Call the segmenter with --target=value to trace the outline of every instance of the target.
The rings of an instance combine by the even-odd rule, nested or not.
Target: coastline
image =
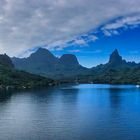
[[[79,85],[85,85],[83,84],[90,85],[104,85],[119,86],[135,86],[136,88],[140,88],[140,85],[136,84],[126,83],[99,83],[83,82],[76,82],[78,83],[72,82],[62,82],[64,83],[60,82],[62,83],[59,83],[55,84],[57,83],[52,83],[45,86],[41,86],[25,87],[24,86],[22,87],[6,86],[2,88],[0,88],[0,92],[16,91],[21,91],[36,90],[54,88],[59,88],[61,86],[67,86],[65,85],[70,86],[68,85],[72,86],[70,85],[74,86]]]

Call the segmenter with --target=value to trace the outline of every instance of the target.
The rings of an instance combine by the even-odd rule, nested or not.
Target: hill
[[[49,51],[47,49],[39,48],[36,52],[32,54],[27,58],[12,58],[12,61],[17,69],[26,71],[31,73],[36,74],[54,79],[60,80],[61,79],[65,79],[69,78],[74,77],[79,74],[83,74],[82,75],[88,72],[88,69],[80,65],[76,57],[77,56],[75,56],[71,54],[65,54],[59,58],[56,57]]]
[[[130,62],[128,62],[122,58],[117,49],[113,51],[110,55],[109,60],[106,64],[102,64],[97,66],[90,69],[84,67],[80,65],[75,55],[71,54],[65,54],[63,55],[59,58],[55,57],[51,52],[45,49],[39,48],[36,52],[32,54],[27,58],[21,58],[23,59],[17,58],[12,58],[13,63],[14,63],[16,68],[20,70],[24,70],[31,73],[36,74],[43,76],[49,77],[56,80],[56,79],[61,81],[62,82],[72,82],[97,83],[124,84],[136,84],[140,83],[140,63]]]
[[[5,54],[6,55],[0,55],[0,89],[5,89],[14,88],[19,89],[30,88],[42,86],[47,86],[52,83],[53,83],[53,80],[49,79],[39,76],[22,71],[17,70],[15,69],[13,64],[10,58]]]
[[[87,76],[80,76],[78,77],[79,81],[98,83],[115,84],[140,84],[140,66],[139,62],[138,64],[134,62],[128,62],[121,57],[118,51],[119,50],[114,50],[110,56],[108,63],[99,65],[95,67],[92,68],[90,74]]]

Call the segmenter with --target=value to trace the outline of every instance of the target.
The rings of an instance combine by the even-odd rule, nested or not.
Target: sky
[[[104,36],[102,36],[102,33],[98,35],[98,37],[99,39],[95,41],[91,41],[91,40],[87,43],[84,44],[79,47],[79,45],[71,45],[61,50],[56,50],[52,51],[55,55],[59,57],[63,54],[66,53],[70,53],[75,54],[78,58],[79,62],[83,65],[90,68],[90,67],[95,66],[99,64],[103,64],[108,62],[110,54],[117,48],[120,54],[123,58],[124,59],[130,62],[134,61],[138,63],[140,62],[140,28],[139,26],[137,27],[132,29],[128,29],[125,31],[123,31],[116,35]]]
[[[19,57],[26,57],[35,51],[40,47],[46,48],[53,52],[56,56],[60,57],[63,53],[71,53],[76,55],[80,63],[81,64],[87,67],[91,67],[101,63],[107,63],[109,55],[113,50],[117,48],[122,56],[129,61],[133,61],[140,62],[140,6],[140,0],[74,0],[29,0],[0,0],[0,54],[5,53],[12,57],[14,56]]]

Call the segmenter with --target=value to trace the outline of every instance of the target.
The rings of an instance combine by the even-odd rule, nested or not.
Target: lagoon
[[[43,89],[33,90],[18,92],[10,92],[0,93],[0,140],[41,140],[140,140],[140,89],[135,86],[131,85],[114,85],[92,84],[81,84],[79,85],[60,85],[62,86],[47,89]]]

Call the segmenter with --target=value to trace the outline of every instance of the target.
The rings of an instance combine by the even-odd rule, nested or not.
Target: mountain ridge
[[[75,55],[71,54],[64,54],[59,58],[56,57],[48,50],[40,48],[41,49],[39,49],[28,57],[26,58],[12,58],[12,61],[17,69],[22,70],[35,74],[51,78],[56,80],[69,79],[73,78],[74,79],[80,75],[80,76],[84,76],[93,75],[91,76],[99,75],[103,73],[105,73],[113,69],[114,70],[121,70],[129,68],[136,68],[140,66],[140,63],[130,62],[128,62],[124,59],[122,57],[119,53],[120,52],[116,49],[110,54],[109,61],[105,64],[97,65],[96,67],[88,68],[84,67],[79,63],[77,58]]]
[[[103,72],[103,70],[116,69],[131,68],[138,67],[140,64],[140,63],[135,63],[134,61],[132,62],[127,61],[129,62],[127,62],[124,58],[123,60],[122,56],[120,56],[119,52],[116,48],[110,55],[109,60],[107,63],[98,65],[95,67],[91,68],[92,70],[96,69],[94,70],[99,69],[97,70],[102,69]]]
[[[83,73],[83,74],[87,72],[85,71],[88,71],[88,69],[80,65],[78,61],[76,56],[72,54],[65,54],[63,55],[59,58],[56,57],[49,51],[47,49],[39,48],[36,52],[32,54],[28,57],[26,58],[12,58],[12,61],[17,69],[23,70],[32,73],[37,74],[39,75],[48,77],[56,79],[65,78],[77,75]]]
[[[18,88],[27,88],[36,86],[37,87],[43,85],[47,85],[55,83],[53,81],[58,82],[56,83],[63,82],[61,83],[67,82],[65,83],[69,82],[92,83],[96,83],[117,84],[140,84],[140,63],[130,62],[128,62],[122,58],[123,57],[119,54],[118,50],[114,50],[110,55],[108,62],[106,64],[102,64],[92,68],[86,68],[80,65],[76,56],[72,54],[65,54],[63,55],[59,58],[55,57],[50,51],[43,49],[39,49],[38,51],[30,55],[30,57],[28,58],[18,59],[20,58],[13,58],[11,62],[11,59],[6,54],[2,55],[0,55],[0,89],[2,85],[8,87],[10,86]],[[21,60],[22,60],[22,65],[25,69],[18,69],[14,64],[13,62],[15,59],[16,63],[21,64]],[[49,75],[51,79],[46,78]],[[33,71],[28,71],[31,70]],[[33,75],[36,74],[38,75]],[[55,80],[50,80],[53,79]]]

